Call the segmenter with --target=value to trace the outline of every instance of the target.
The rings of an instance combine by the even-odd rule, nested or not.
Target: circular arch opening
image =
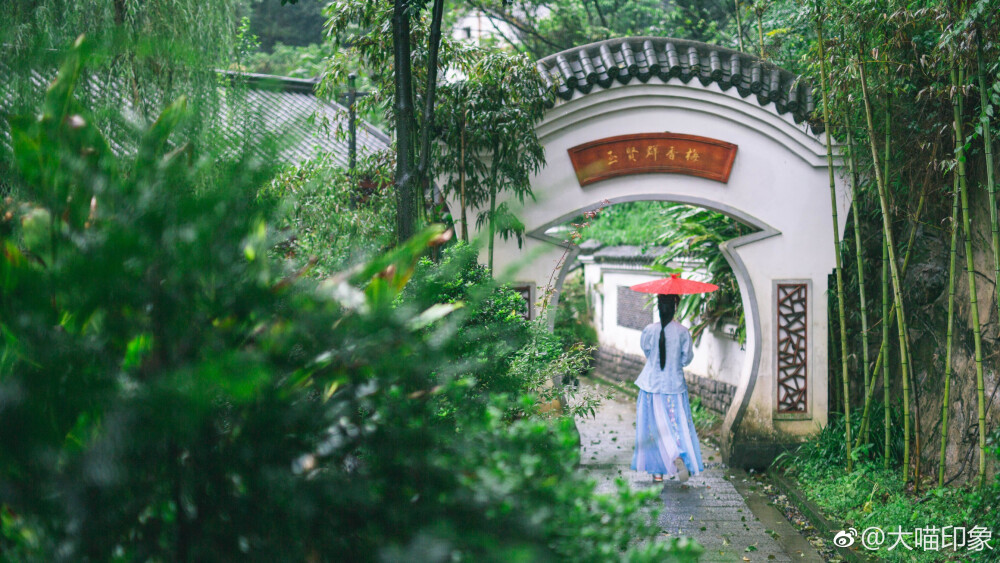
[[[570,243],[558,236],[560,227],[568,225],[587,213],[617,204],[642,202],[657,203],[671,203],[718,213],[745,227],[744,233],[720,243],[718,247],[738,285],[745,323],[745,340],[741,346],[743,354],[736,371],[726,383],[733,386],[731,390],[726,386],[726,391],[731,393],[731,402],[723,411],[729,431],[728,435],[722,437],[723,441],[730,440],[737,432],[747,408],[759,370],[762,348],[760,335],[761,322],[756,290],[745,265],[735,249],[743,245],[780,234],[777,230],[752,215],[723,203],[707,199],[678,195],[660,193],[656,194],[637,194],[612,198],[591,203],[549,221],[530,232],[527,236],[568,249],[568,254],[556,277],[551,307],[555,310],[559,307],[567,277],[581,255],[580,245]],[[745,388],[741,390],[746,371],[744,366],[750,366]],[[549,317],[550,328],[554,328],[556,314]]]

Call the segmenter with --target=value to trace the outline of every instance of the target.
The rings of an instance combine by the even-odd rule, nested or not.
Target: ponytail
[[[665,327],[673,320],[677,306],[679,302],[679,296],[675,295],[667,295],[659,294],[657,302],[661,326],[658,349],[659,349],[659,356],[660,370],[664,369],[666,361],[666,350]]]

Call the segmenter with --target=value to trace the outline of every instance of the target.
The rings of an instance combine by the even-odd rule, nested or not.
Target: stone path
[[[729,470],[722,465],[720,451],[703,441],[701,446],[706,471],[682,484],[674,480],[668,480],[661,484],[654,484],[648,474],[629,470],[634,441],[635,399],[617,391],[612,400],[604,400],[594,419],[581,419],[577,421],[581,439],[581,460],[586,469],[598,482],[598,491],[613,492],[616,478],[624,478],[634,489],[662,487],[663,508],[659,522],[665,535],[692,537],[706,549],[700,561],[824,561],[780,514],[761,497],[755,498],[754,487],[743,472]],[[752,511],[741,491],[747,495],[758,514]]]

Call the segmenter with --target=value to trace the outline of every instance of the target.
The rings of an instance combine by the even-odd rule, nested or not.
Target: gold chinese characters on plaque
[[[617,176],[646,173],[672,173],[692,175],[724,183],[728,182],[738,145],[700,136],[669,133],[644,133],[611,137],[579,145],[567,150],[581,186]]]

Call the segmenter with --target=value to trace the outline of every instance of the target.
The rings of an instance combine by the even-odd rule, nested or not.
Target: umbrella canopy
[[[673,295],[682,295],[706,293],[712,292],[718,289],[718,285],[690,280],[682,279],[679,274],[672,274],[671,277],[638,284],[630,287],[631,290],[644,293]]]

